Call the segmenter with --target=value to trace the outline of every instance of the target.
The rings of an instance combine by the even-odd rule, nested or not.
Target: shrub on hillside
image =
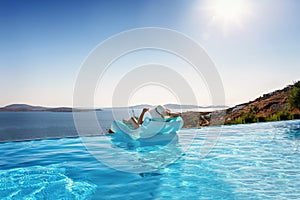
[[[289,104],[291,108],[295,108],[300,109],[300,81],[299,81],[294,84],[292,89],[289,95]]]
[[[279,113],[278,111],[278,116],[279,120],[288,120],[292,119],[291,113],[287,111],[280,111]]]
[[[251,112],[249,113],[247,113],[243,115],[244,121],[246,123],[253,123],[257,122],[257,117]]]
[[[278,112],[273,114],[267,117],[267,121],[276,121],[285,120],[289,120],[294,119],[292,114],[288,111],[280,111]]]
[[[267,121],[265,117],[261,116],[257,118],[257,121],[260,122],[266,122]]]
[[[294,115],[293,113],[293,119],[300,119],[300,114],[299,113],[295,113]]]

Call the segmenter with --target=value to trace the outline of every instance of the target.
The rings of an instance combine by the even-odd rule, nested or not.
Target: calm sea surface
[[[300,120],[218,127],[209,127],[201,129],[183,129],[178,134],[178,140],[171,146],[143,146],[137,145],[129,146],[124,142],[115,142],[112,138],[98,134],[90,137],[65,138],[77,134],[71,113],[24,112],[12,113],[1,112],[0,117],[0,186],[0,199],[300,199],[300,154],[299,150]],[[151,164],[153,171],[142,173],[129,173],[116,170],[106,162],[116,163],[121,162],[122,154],[114,155],[111,150],[118,148],[135,155],[145,165]],[[105,110],[97,113],[97,115],[103,129],[109,128],[112,118],[111,112]],[[213,138],[216,143],[205,157],[200,156],[205,146],[210,134],[221,132],[219,138]],[[156,161],[165,161],[174,156],[178,158],[160,168]],[[132,160],[123,161],[123,167],[132,167]],[[39,140],[33,140],[14,142],[7,142],[14,140],[34,139],[39,137]],[[106,163],[101,161],[97,155],[104,155]],[[130,115],[124,112],[118,117],[126,118]],[[93,153],[87,150],[86,146],[93,146]],[[60,139],[44,139],[54,137]],[[164,149],[163,153],[157,149]]]
[[[31,139],[57,138],[78,136],[74,123],[73,116],[72,112],[0,112],[0,141],[19,141]],[[97,117],[100,124],[104,131],[109,128],[111,123],[113,119],[113,115],[111,109],[103,109],[105,110],[96,112]],[[124,109],[116,110],[118,120],[119,119],[128,119],[132,112]],[[102,133],[93,133],[93,135],[98,135]],[[83,115],[86,113],[82,113]]]

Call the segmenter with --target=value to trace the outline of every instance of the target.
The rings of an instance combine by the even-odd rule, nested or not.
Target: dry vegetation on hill
[[[184,127],[188,128],[191,127],[200,127],[203,122],[201,115],[205,117],[206,119],[211,121],[211,125],[226,124],[236,124],[249,123],[284,120],[300,119],[300,80],[293,85],[290,85],[281,90],[277,90],[273,92],[266,94],[254,100],[247,103],[241,104],[233,107],[226,110],[226,115],[220,111],[211,113],[192,112],[188,112],[181,114],[185,122]]]

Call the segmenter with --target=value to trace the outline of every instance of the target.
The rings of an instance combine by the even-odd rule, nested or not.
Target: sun
[[[237,26],[242,27],[243,21],[250,14],[250,10],[251,6],[249,4],[249,0],[209,0],[206,7],[211,18],[212,22],[217,22],[223,26],[223,28],[228,28],[231,26]]]

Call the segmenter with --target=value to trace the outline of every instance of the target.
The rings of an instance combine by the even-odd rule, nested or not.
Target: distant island
[[[225,109],[229,107],[225,105],[219,105],[203,106],[193,105],[175,104],[163,104],[165,105],[162,105],[171,110],[175,109],[178,110],[184,109],[182,110],[194,110],[209,109],[213,110],[220,109]],[[156,105],[145,104],[141,104],[139,105],[119,107],[112,107],[115,109],[140,109],[153,107]],[[111,109],[110,107],[109,109]]]
[[[4,112],[78,112],[89,111],[93,111],[94,109],[82,109],[67,107],[60,107],[52,108],[39,106],[35,106],[24,104],[13,104],[0,108],[0,113],[1,111]],[[101,109],[95,109],[96,112],[97,111],[101,111]]]

